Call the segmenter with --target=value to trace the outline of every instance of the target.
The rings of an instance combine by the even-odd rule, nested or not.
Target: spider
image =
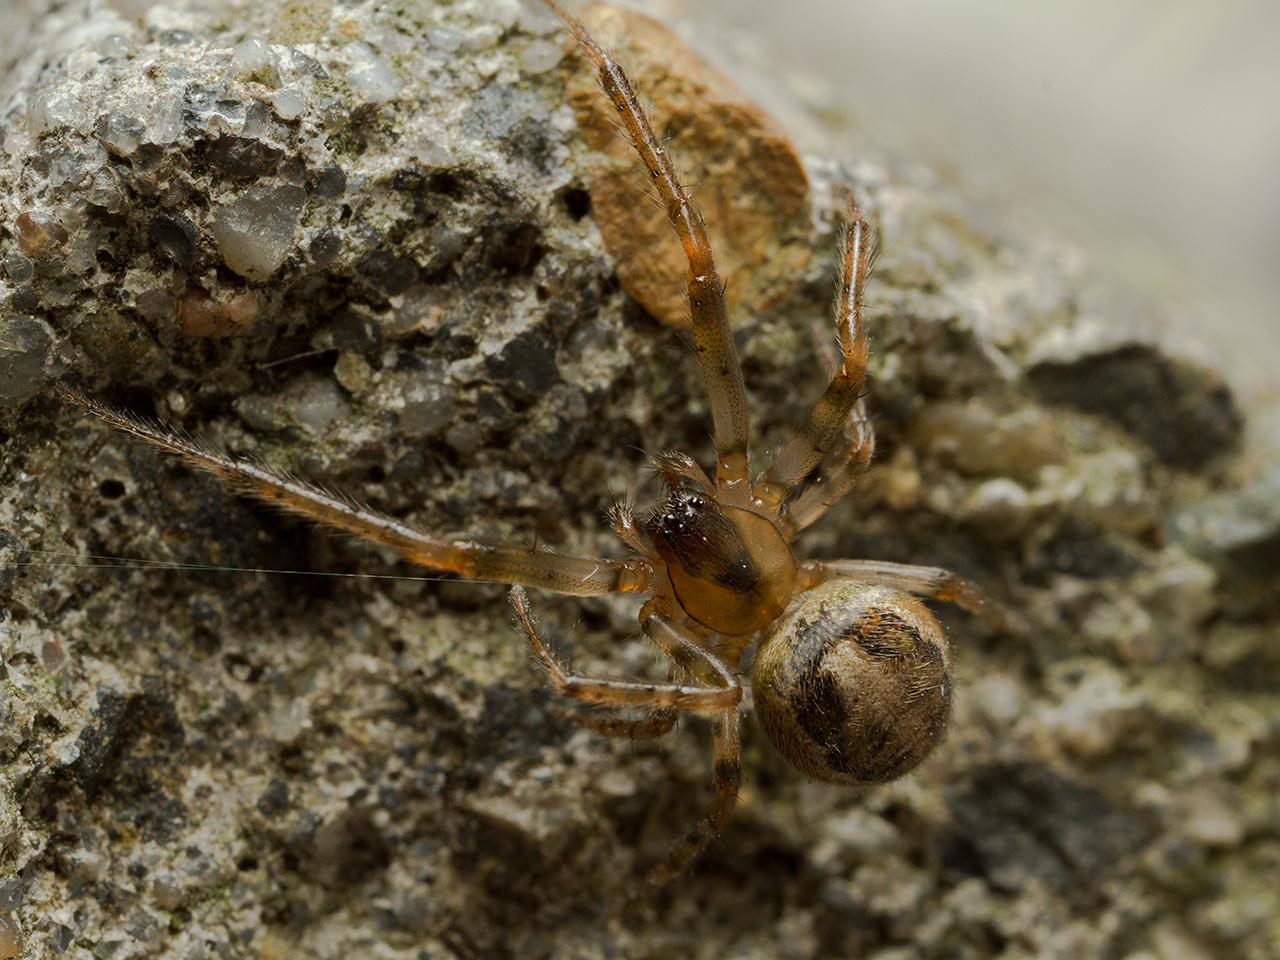
[[[841,243],[835,315],[841,355],[827,388],[797,432],[753,481],[748,452],[749,414],[743,378],[727,317],[724,292],[702,216],[681,181],[622,68],[556,0],[545,0],[586,51],[687,256],[691,332],[713,426],[716,466],[711,477],[688,454],[668,451],[653,458],[665,495],[643,516],[620,502],[608,514],[612,529],[631,551],[628,559],[612,560],[439,538],[346,497],[217,451],[60,384],[59,395],[112,426],[222,478],[240,492],[368,542],[387,546],[422,567],[508,585],[518,627],[557,692],[581,703],[648,710],[637,720],[585,714],[580,720],[602,734],[649,740],[670,732],[682,711],[711,717],[714,743],[714,800],[705,816],[651,872],[644,889],[651,893],[681,873],[720,833],[739,793],[743,653],[758,640],[749,672],[754,704],[768,738],[790,764],[813,779],[859,786],[890,781],[914,769],[945,736],[952,694],[951,656],[944,632],[917,595],[978,610],[982,601],[972,585],[943,569],[865,560],[798,561],[792,541],[850,490],[870,462],[876,440],[860,404],[869,355],[861,305],[874,258],[873,232],[855,205],[851,204]],[[562,663],[532,616],[526,586],[577,596],[647,594],[638,614],[641,630],[670,661],[666,683],[652,683],[578,676]]]

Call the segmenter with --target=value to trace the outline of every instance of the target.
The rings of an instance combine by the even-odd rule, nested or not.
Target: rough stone
[[[21,21],[0,94],[0,951],[33,957],[633,957],[1274,957],[1280,663],[1277,471],[1243,446],[1239,407],[1218,378],[1169,348],[1148,304],[1103,296],[1073,255],[994,234],[936,174],[868,147],[857,159],[806,156],[660,26],[595,7],[591,17],[635,27],[617,48],[657,104],[684,167],[727,204],[707,204],[751,391],[756,465],[790,436],[826,380],[811,332],[827,324],[837,228],[850,190],[883,233],[882,268],[866,300],[873,341],[868,401],[880,452],[857,491],[802,538],[800,553],[948,565],[1018,616],[973,618],[939,604],[956,653],[956,708],[948,740],[908,779],[862,791],[805,783],[747,722],[744,795],[723,835],[694,870],[632,916],[607,915],[711,798],[709,728],[695,717],[658,743],[620,743],[577,728],[529,662],[499,587],[438,578],[259,507],[60,405],[49,386],[62,377],[215,446],[312,479],[431,531],[619,557],[603,514],[618,496],[646,502],[653,486],[645,452],[683,447],[710,464],[698,369],[677,334],[684,263],[667,226],[651,215],[631,158],[615,152],[594,83],[546,10],[512,1],[424,3],[69,0]],[[557,645],[588,673],[663,676],[624,599],[538,596],[536,609]],[[86,567],[88,555],[156,562]]]
[[[1128,344],[1104,353],[1087,355],[1068,363],[1044,362],[1030,371],[1031,380],[1046,401],[1064,403],[1111,418],[1144,442],[1163,463],[1186,469],[1200,469],[1239,443],[1243,421],[1232,395],[1216,373],[1188,362],[1171,358],[1147,344]]]
[[[27,402],[40,391],[44,383],[55,340],[54,331],[42,320],[29,317],[14,316],[0,319],[0,407],[17,407]]]

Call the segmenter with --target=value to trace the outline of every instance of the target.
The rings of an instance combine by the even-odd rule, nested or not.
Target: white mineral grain
[[[1028,520],[1032,501],[1027,491],[1017,482],[1009,478],[1000,477],[985,481],[972,490],[961,506],[962,513],[969,521],[980,524],[986,529],[999,535],[1007,535],[1016,531]]]
[[[235,73],[243,77],[250,77],[265,82],[275,82],[277,67],[277,58],[271,46],[265,41],[259,38],[249,38],[238,44],[232,51],[232,67]]]
[[[460,48],[466,36],[461,32],[452,28],[442,27],[435,27],[428,30],[427,37],[430,44],[438,49],[448,52],[456,52]]]
[[[5,132],[3,136],[3,150],[6,154],[13,155],[23,154],[29,150],[32,136],[28,129],[15,125]]]
[[[479,24],[467,33],[465,40],[466,45],[473,50],[486,50],[497,46],[503,35],[503,30],[498,24],[486,22]]]
[[[183,127],[183,108],[181,100],[176,97],[168,97],[155,102],[147,115],[147,124],[145,138],[150,143],[161,146],[174,143],[181,134]]]
[[[996,673],[984,677],[974,684],[969,698],[986,717],[994,724],[1001,727],[1011,726],[1025,714],[1026,701],[1023,687],[1018,680],[1008,674]]]
[[[521,67],[526,73],[535,74],[543,73],[555,67],[561,60],[563,56],[563,49],[561,45],[544,40],[536,40],[529,43],[520,54]]]
[[[517,22],[521,30],[526,33],[538,35],[549,35],[557,32],[563,27],[557,17],[543,3],[525,2],[521,7]]]
[[[1245,833],[1244,824],[1239,814],[1225,797],[1210,788],[1201,788],[1185,798],[1184,822],[1188,836],[1194,841],[1206,847],[1228,848],[1240,845]]]
[[[294,413],[297,422],[316,435],[324,435],[335,422],[346,417],[350,411],[350,406],[342,395],[336,383],[328,379],[310,383],[297,403]]]
[[[133,43],[129,38],[120,34],[110,34],[102,39],[97,46],[98,53],[103,57],[109,59],[122,58],[127,56],[133,48]]]
[[[476,19],[497,24],[505,30],[514,27],[522,13],[522,4],[517,0],[486,0],[476,5],[475,13]]]
[[[306,111],[307,103],[306,99],[302,92],[293,88],[285,88],[275,92],[271,99],[273,109],[277,116],[284,120],[294,120],[301,116]]]
[[[214,220],[212,232],[221,254],[230,269],[249,280],[258,281],[266,280],[278,270],[292,249],[294,236],[306,197],[305,192],[300,186],[286,184],[277,186],[252,186],[239,196],[221,207]]]
[[[296,742],[312,725],[310,704],[304,699],[293,699],[271,711],[267,720],[266,729],[267,735],[278,743],[286,745]]]
[[[58,128],[74,125],[81,117],[82,111],[77,99],[72,93],[60,89],[42,91],[33,98],[27,120],[28,131],[35,137]]]
[[[385,102],[391,100],[400,91],[402,84],[393,66],[366,44],[352,41],[343,48],[343,54],[348,63],[347,80],[353,90],[367,100],[374,102]]]
[[[101,119],[96,129],[98,139],[115,156],[125,158],[130,156],[137,150],[146,127],[138,118],[124,114],[112,113]]]

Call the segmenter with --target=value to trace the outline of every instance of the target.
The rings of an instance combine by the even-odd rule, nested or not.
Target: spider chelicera
[[[641,517],[620,503],[610,511],[611,526],[633,553],[627,560],[607,560],[439,538],[342,496],[220,453],[61,385],[60,394],[112,426],[222,478],[239,491],[371,543],[386,545],[421,567],[513,585],[510,598],[520,628],[556,691],[582,703],[648,709],[638,720],[585,715],[582,722],[603,734],[650,740],[670,732],[680,711],[708,715],[714,724],[714,800],[705,818],[652,870],[645,889],[654,890],[684,870],[721,831],[740,789],[741,660],[751,641],[759,639],[749,675],[754,703],[769,739],[794,767],[813,778],[844,785],[893,781],[919,764],[942,739],[948,722],[952,688],[949,645],[936,619],[913,594],[977,609],[982,602],[971,585],[943,569],[864,560],[797,561],[790,543],[849,491],[871,460],[875,434],[860,407],[868,354],[861,307],[874,253],[870,227],[853,205],[842,238],[835,318],[842,355],[826,390],[796,434],[753,482],[749,473],[747,401],[720,280],[702,216],[681,182],[621,66],[555,0],[548,0],[593,64],[687,255],[691,331],[713,425],[717,467],[711,478],[686,453],[664,452],[653,461],[666,495]],[[649,595],[638,614],[642,631],[671,661],[666,683],[589,678],[569,672],[544,639],[532,614],[525,586],[583,597],[615,593]]]

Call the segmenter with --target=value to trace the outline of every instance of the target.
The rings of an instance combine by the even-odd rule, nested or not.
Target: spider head
[[[763,639],[751,669],[755,708],[772,743],[795,768],[816,779],[832,783],[863,784],[891,781],[917,766],[943,738],[950,711],[951,687],[949,646],[937,621],[918,600],[891,588],[847,580],[831,580],[805,592],[774,622]]]

